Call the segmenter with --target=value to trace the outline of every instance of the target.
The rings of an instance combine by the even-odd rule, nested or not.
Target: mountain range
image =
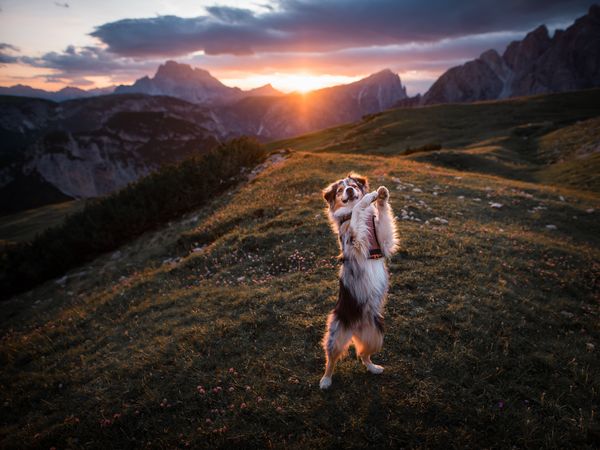
[[[67,199],[97,197],[116,190],[162,166],[211,149],[220,141],[220,135],[207,110],[201,106],[170,97],[129,94],[79,99],[57,103],[44,100],[14,97],[0,97],[0,207],[2,213],[31,208]]]
[[[223,85],[205,71],[195,70],[186,65],[169,62],[160,67],[150,84],[166,89],[178,89],[175,80],[188,79],[188,85],[180,85],[178,93],[206,99],[204,104],[186,101],[172,96],[138,94],[115,94],[65,101],[57,103],[41,99],[6,96],[0,98],[0,214],[72,198],[87,198],[100,196],[118,189],[163,165],[209,150],[226,139],[242,135],[253,135],[264,141],[291,136],[329,126],[360,119],[363,115],[389,108],[407,94],[398,76],[387,69],[351,84],[319,90],[306,95],[282,95],[269,86],[254,91],[256,95]],[[216,94],[209,94],[208,85],[214,85]]]
[[[512,42],[501,55],[495,50],[488,50],[479,57],[460,66],[452,68],[442,74],[422,98],[421,105],[502,99],[512,97],[586,89],[600,86],[600,5],[593,5],[587,14],[579,18],[565,30],[557,30],[551,38],[546,26],[542,25],[526,35],[523,40]]]
[[[501,56],[495,49],[488,50],[475,59],[445,71],[424,95],[408,98],[405,91],[397,100],[395,107],[411,107],[442,103],[451,103],[501,99],[520,96],[560,92],[591,88],[600,86],[600,5],[592,5],[587,14],[579,18],[565,30],[556,30],[552,37],[546,26],[542,25],[527,34],[523,40],[511,42]],[[249,97],[285,96],[269,84],[246,91],[225,85],[207,71],[172,61],[168,61],[159,67],[154,77],[144,76],[130,85],[87,90],[71,87],[52,92],[21,85],[0,88],[0,95],[8,95],[34,97],[57,101],[115,93],[119,94],[134,93],[172,96],[194,103],[211,106],[227,105]]]
[[[229,87],[225,85],[207,71],[199,68],[193,68],[186,64],[180,64],[174,61],[168,61],[160,66],[153,78],[145,77],[138,79],[132,86],[122,85],[113,90],[115,94],[132,93],[140,93],[150,95],[166,95],[176,97],[190,102],[208,105],[215,105],[231,103],[249,96],[278,96],[283,94],[275,89],[270,84],[248,91],[244,91],[236,87]]]
[[[49,91],[30,87],[30,86],[20,84],[9,87],[4,87],[0,86],[0,95],[4,95],[39,98],[59,102],[79,98],[83,98],[111,94],[114,90],[113,86],[109,87],[84,90],[76,87],[68,86],[57,91]]]

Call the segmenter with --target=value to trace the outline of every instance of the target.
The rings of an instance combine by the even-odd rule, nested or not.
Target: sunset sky
[[[592,1],[518,0],[449,1],[441,0],[332,0],[226,1],[176,0],[0,0],[0,85],[26,84],[55,91],[69,84],[85,89],[132,82],[143,75],[153,75],[158,65],[169,58],[208,70],[225,84],[246,89],[269,83],[286,92],[350,82],[387,67],[399,74],[410,95],[425,91],[444,70],[473,58],[491,47],[502,51],[510,41],[523,38],[526,33],[544,22],[551,30],[568,27],[576,17],[585,14]]]

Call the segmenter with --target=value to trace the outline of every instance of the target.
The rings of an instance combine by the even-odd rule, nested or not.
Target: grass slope
[[[85,202],[71,201],[49,205],[1,217],[0,220],[0,245],[33,240],[32,239],[37,235],[49,227],[60,225],[63,221],[66,215],[79,211],[84,206]]]
[[[600,253],[599,197],[595,194],[458,171],[396,157],[296,152],[246,184],[157,232],[150,233],[55,282],[51,282],[3,304],[0,345],[0,445],[4,448],[82,448],[275,447],[279,448],[360,447],[567,447],[594,448],[600,438],[598,411],[600,386],[599,267]],[[327,313],[336,301],[336,240],[326,224],[319,189],[351,169],[369,175],[374,188],[383,183],[390,188],[402,239],[402,250],[389,264],[391,276],[384,351],[373,359],[387,368],[381,376],[369,375],[351,355],[338,366],[330,392],[317,389],[324,362],[319,344]],[[490,201],[503,204],[501,209],[491,208]]]
[[[271,148],[288,148],[299,150],[390,155],[411,154],[412,159],[451,168],[495,175],[526,181],[540,181],[566,185],[600,192],[600,176],[598,172],[597,153],[591,156],[592,164],[575,160],[574,151],[570,149],[561,154],[564,163],[548,167],[548,146],[560,151],[561,143],[577,134],[587,136],[586,145],[598,147],[597,123],[588,119],[600,117],[600,89],[582,91],[467,104],[451,104],[412,109],[397,109],[367,116],[360,122],[333,128],[291,139],[270,143]],[[572,145],[585,139],[580,138],[574,140]]]

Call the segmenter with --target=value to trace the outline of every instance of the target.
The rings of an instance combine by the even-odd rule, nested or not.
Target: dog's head
[[[331,183],[328,187],[323,190],[323,197],[328,204],[330,213],[334,215],[336,211],[347,210],[349,212],[352,208],[369,190],[368,179],[365,177],[351,172],[346,178]]]

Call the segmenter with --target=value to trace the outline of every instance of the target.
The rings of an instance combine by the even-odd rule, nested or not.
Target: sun
[[[346,84],[356,81],[364,77],[364,74],[358,74],[354,76],[316,73],[305,70],[282,72],[277,72],[265,74],[251,74],[241,77],[229,77],[225,74],[222,76],[216,75],[222,82],[229,86],[235,86],[245,89],[251,89],[259,87],[269,83],[276,89],[282,92],[287,93],[295,92],[305,94],[311,91],[337,85]]]
[[[314,90],[319,89],[325,87],[329,84],[324,80],[322,76],[303,73],[297,74],[288,74],[285,80],[280,80],[287,85],[287,90],[291,91],[295,91],[304,94]]]
[[[315,74],[308,72],[299,72],[295,73],[280,73],[275,75],[272,85],[285,92],[298,92],[304,94],[319,89],[336,85],[350,83],[361,78],[361,76],[351,76],[327,74]]]

